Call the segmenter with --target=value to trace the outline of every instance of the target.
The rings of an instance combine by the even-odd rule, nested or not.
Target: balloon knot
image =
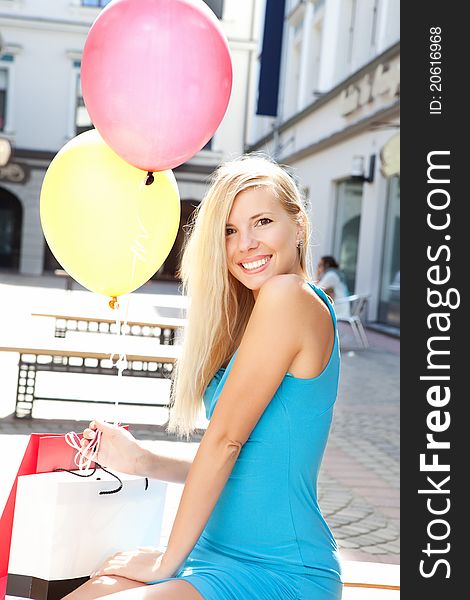
[[[119,304],[116,296],[113,296],[109,302],[109,306],[112,310],[117,309],[119,309]]]
[[[153,172],[150,172],[150,170],[147,174],[147,179],[146,177],[145,185],[151,185],[154,181],[154,179]]]

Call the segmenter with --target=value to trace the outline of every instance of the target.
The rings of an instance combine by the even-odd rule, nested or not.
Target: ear
[[[305,224],[303,215],[299,215],[297,222],[296,231],[297,240],[304,240],[305,234]]]

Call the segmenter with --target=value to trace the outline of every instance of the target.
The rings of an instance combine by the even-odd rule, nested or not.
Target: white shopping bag
[[[8,573],[51,581],[87,577],[115,552],[134,549],[140,546],[159,546],[167,483],[155,480],[148,480],[144,478],[117,473],[124,486],[116,493],[100,495],[99,491],[110,491],[119,487],[118,481],[110,475],[98,469],[95,474],[87,478],[78,477],[68,472],[57,472],[22,476],[18,478],[18,483]]]

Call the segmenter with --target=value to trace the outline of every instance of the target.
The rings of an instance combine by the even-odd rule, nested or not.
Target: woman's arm
[[[303,288],[304,284],[298,276],[282,275],[268,280],[261,289],[231,370],[190,470],[170,536],[167,549],[161,560],[158,570],[158,578],[171,577],[179,570],[199,538],[222,491],[244,444],[272,398],[297,354],[300,352],[305,334],[305,314],[312,308],[312,299]],[[319,346],[319,352],[329,340],[325,338]],[[324,312],[319,310],[320,318],[324,319]]]
[[[195,451],[194,446],[185,446],[183,451],[179,451],[180,457],[174,451],[182,446],[173,446],[177,442],[144,442],[135,439],[127,429],[103,422],[93,421],[88,428],[84,430],[82,444],[86,448],[95,437],[97,430],[101,432],[101,438],[98,453],[96,460],[100,465],[125,473],[178,483],[184,483],[186,479],[194,457]]]
[[[197,449],[196,445],[189,447],[185,444],[184,451],[178,445],[178,456],[175,451],[177,442],[160,443],[158,442],[140,442],[141,452],[140,458],[136,465],[136,470],[135,474],[165,481],[176,483],[185,483]]]

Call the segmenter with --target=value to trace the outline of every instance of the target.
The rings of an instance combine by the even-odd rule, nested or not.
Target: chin
[[[259,278],[254,278],[250,280],[240,281],[243,285],[252,291],[259,291],[263,284],[271,278],[277,274],[275,273],[273,274],[260,274]]]

